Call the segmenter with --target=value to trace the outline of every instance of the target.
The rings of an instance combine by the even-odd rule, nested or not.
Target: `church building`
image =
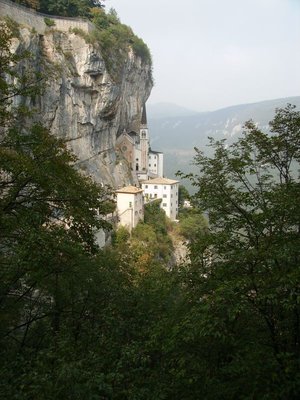
[[[163,167],[163,153],[151,149],[150,144],[149,134],[146,111],[145,105],[142,111],[142,116],[139,131],[123,132],[118,138],[116,142],[116,148],[129,165],[132,171],[136,176],[142,188],[130,186],[116,190],[118,216],[120,225],[126,226],[131,231],[144,216],[144,203],[150,202],[156,199],[161,199],[161,208],[165,211],[167,216],[172,220],[176,220],[178,213],[178,181],[169,179],[163,177],[164,168]]]
[[[144,104],[139,132],[124,132],[117,138],[116,145],[117,148],[122,155],[127,161],[131,169],[136,175],[139,181],[146,180],[150,178],[163,177],[163,153],[154,151],[150,148],[150,143],[148,126],[147,121],[146,108]]]

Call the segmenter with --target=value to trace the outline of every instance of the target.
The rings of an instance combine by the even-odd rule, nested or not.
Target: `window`
[[[154,164],[154,167],[156,167],[156,164]]]
[[[132,208],[132,202],[129,202],[129,208]]]
[[[157,194],[154,194],[154,198],[157,198]]]
[[[167,194],[163,194],[163,198],[167,198]]]
[[[173,189],[173,185],[171,185],[171,189]]]
[[[148,187],[148,185],[145,185],[146,190]]]
[[[167,207],[167,203],[163,203],[162,205],[163,207]]]
[[[173,194],[171,194],[171,198],[173,198]]]
[[[128,150],[127,149],[127,146],[123,146],[122,149],[124,151]]]
[[[158,189],[158,186],[156,185],[155,184],[154,189]]]
[[[164,190],[166,190],[166,186],[164,186]]]

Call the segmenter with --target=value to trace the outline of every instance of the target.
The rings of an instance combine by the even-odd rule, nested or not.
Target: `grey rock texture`
[[[128,49],[128,55],[119,76],[112,78],[108,71],[98,46],[89,44],[80,36],[72,33],[49,29],[42,34],[35,33],[27,27],[21,27],[20,32],[20,37],[15,39],[12,44],[13,51],[19,52],[25,49],[30,50],[31,56],[21,68],[25,68],[46,73],[49,78],[43,94],[37,99],[31,99],[31,106],[36,108],[39,120],[48,127],[53,134],[67,141],[68,147],[74,152],[78,159],[76,165],[83,171],[97,182],[108,184],[115,188],[135,183],[131,170],[124,160],[116,153],[115,142],[118,135],[125,130],[129,131],[139,129],[143,105],[149,96],[152,87],[151,66],[144,63]]]

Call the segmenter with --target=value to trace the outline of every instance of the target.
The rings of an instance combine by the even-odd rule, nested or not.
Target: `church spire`
[[[144,104],[142,113],[141,124],[143,125],[147,125],[147,120],[146,109],[146,105]]]

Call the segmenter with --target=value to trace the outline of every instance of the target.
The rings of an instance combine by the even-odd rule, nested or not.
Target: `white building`
[[[148,166],[149,176],[152,177],[163,177],[163,154],[164,153],[151,150],[149,150],[149,154],[148,159],[149,163]]]
[[[144,219],[144,209],[143,190],[134,186],[127,186],[116,191],[117,201],[117,210],[119,221],[119,225],[126,226],[130,232],[137,225],[139,221]]]
[[[144,179],[142,175],[147,176],[148,169],[148,165],[149,143],[149,133],[147,125],[146,107],[144,105],[143,109],[141,122],[139,135],[140,137],[140,155],[139,164],[140,166],[138,175],[138,179]]]
[[[139,181],[145,180],[156,177],[163,177],[163,153],[161,152],[153,151],[150,147],[150,143],[149,132],[147,122],[146,108],[144,104],[139,132],[134,131],[126,132],[125,131],[116,139],[116,146],[117,150],[126,160]]]
[[[161,208],[165,211],[167,216],[172,220],[176,220],[178,212],[178,203],[179,181],[159,177],[154,179],[147,180],[142,182],[142,188],[144,191],[145,200],[146,202],[152,199],[162,199]]]

